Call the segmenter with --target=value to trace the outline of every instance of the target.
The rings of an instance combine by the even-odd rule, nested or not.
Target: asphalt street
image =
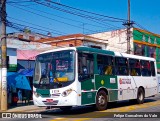
[[[151,121],[149,120],[155,121],[159,121],[159,118],[156,117],[160,117],[160,96],[156,96],[158,97],[153,97],[145,99],[145,100],[144,104],[139,105],[135,103],[127,101],[123,101],[116,103],[110,103],[110,104],[107,110],[101,111],[95,111],[93,107],[91,106],[87,106],[77,107],[73,108],[70,112],[63,112],[59,109],[55,109],[46,111],[39,111],[35,112],[38,116],[39,117],[43,116],[41,117],[43,118],[32,118],[34,117],[26,118],[14,118],[10,119],[6,118],[0,119],[0,121],[43,121],[84,121],[88,120],[95,121],[120,121],[124,120],[129,121],[133,121],[138,120],[143,121]]]

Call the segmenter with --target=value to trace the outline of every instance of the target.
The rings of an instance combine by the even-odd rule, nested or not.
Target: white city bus
[[[158,81],[159,85],[159,90],[158,91],[160,94],[160,74],[157,74]]]
[[[156,62],[154,58],[145,57],[116,52],[86,47],[68,47],[66,48],[56,49],[41,53],[36,58],[35,65],[35,69],[33,83],[33,100],[35,105],[40,106],[49,106],[58,107],[63,110],[68,110],[75,106],[90,105],[94,105],[99,110],[105,110],[109,104],[108,102],[111,102],[125,100],[136,100],[140,104],[144,103],[144,98],[156,95],[158,92],[158,87]]]

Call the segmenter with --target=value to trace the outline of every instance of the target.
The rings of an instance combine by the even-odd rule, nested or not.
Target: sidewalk
[[[38,107],[33,104],[33,102],[28,103],[30,104],[23,104],[25,103],[21,104],[23,103],[18,103],[17,106],[13,106],[9,107],[7,111],[0,111],[1,112],[34,112],[45,111],[46,109],[46,107]]]

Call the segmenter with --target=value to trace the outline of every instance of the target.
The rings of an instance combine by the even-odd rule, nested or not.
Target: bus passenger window
[[[112,75],[113,73],[113,57],[112,56],[104,55],[97,55],[97,61],[98,69],[98,73],[101,75]]]
[[[98,70],[98,74],[103,75],[104,73],[104,69],[103,71],[104,65],[104,56],[102,55],[97,55],[97,60]]]
[[[129,59],[129,63],[130,73],[131,76],[141,76],[141,66],[139,60],[135,59]]]
[[[142,70],[142,76],[151,76],[150,63],[149,61],[141,60],[141,66],[142,64],[141,68],[142,66],[141,72]]]
[[[129,74],[128,67],[128,62],[127,58],[120,57],[116,57],[115,59],[116,73],[118,75],[128,75]]]
[[[151,68],[151,72],[152,76],[153,76],[157,75],[155,73],[155,69],[154,62],[152,60],[150,63]]]

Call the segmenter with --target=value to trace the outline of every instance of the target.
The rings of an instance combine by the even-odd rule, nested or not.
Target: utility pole
[[[132,25],[133,23],[134,25],[134,23],[130,21],[130,0],[128,0],[128,18],[127,22],[126,22],[122,25],[125,25],[127,28],[127,53],[130,54],[131,52],[130,41],[131,33],[130,29]]]
[[[130,0],[128,0],[128,21],[127,34],[127,53],[130,54],[130,49],[131,51],[130,46]]]
[[[0,107],[2,111],[6,111],[8,109],[7,102],[7,67],[6,62],[7,52],[6,33],[6,0],[1,0],[0,5],[0,12],[1,16],[0,17],[1,17],[0,26],[1,27],[0,32],[1,36],[0,34],[1,44],[1,77],[0,81],[1,81],[0,87],[1,85],[0,90],[1,88],[0,93],[0,97],[1,95],[0,100],[1,100],[0,103],[1,107]]]

